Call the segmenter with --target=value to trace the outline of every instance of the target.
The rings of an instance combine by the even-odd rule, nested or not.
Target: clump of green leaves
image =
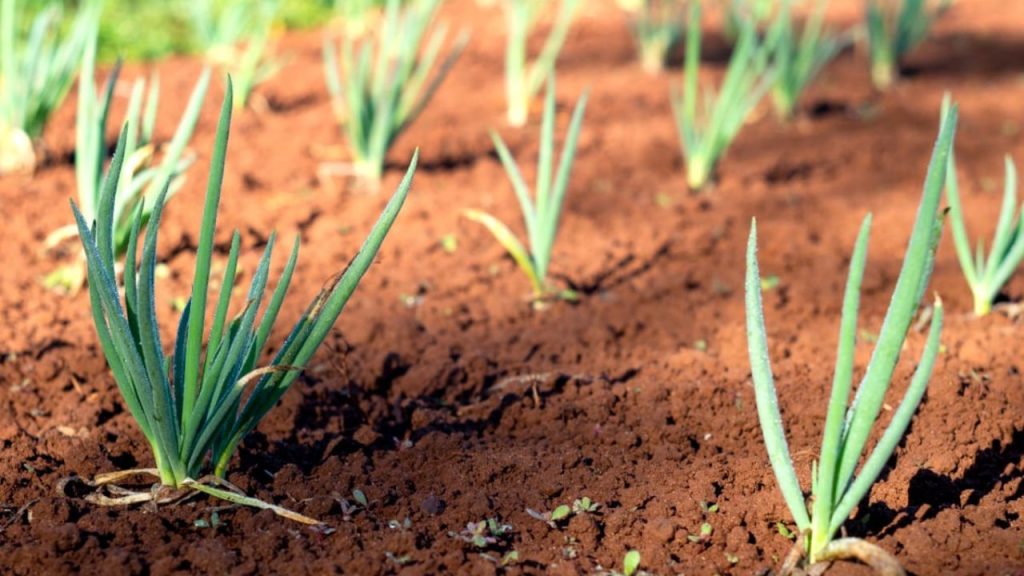
[[[178,324],[176,342],[166,357],[157,324],[154,288],[158,231],[168,191],[166,185],[154,202],[142,249],[141,261],[135,260],[143,225],[143,202],[133,210],[131,231],[124,260],[124,294],[122,299],[115,280],[114,208],[124,190],[118,177],[105,180],[95,222],[89,222],[75,203],[71,202],[88,263],[90,299],[98,338],[126,406],[153,450],[157,475],[164,486],[179,489],[195,489],[237,503],[269,508],[280,514],[283,510],[208,484],[224,484],[223,478],[232,457],[244,436],[253,430],[295,380],[325,338],[377,252],[406,197],[415,168],[415,155],[407,174],[361,248],[343,272],[332,277],[312,301],[268,364],[259,366],[297,263],[299,243],[297,237],[283,272],[259,320],[257,316],[266,295],[271,255],[277,239],[272,234],[255,271],[241,312],[229,319],[240,248],[240,234],[234,233],[210,328],[206,331],[208,297],[216,221],[226,160],[233,96],[229,80],[217,131],[197,250],[192,290]],[[121,132],[109,173],[118,175],[127,160],[128,128]],[[149,491],[120,501],[135,502],[157,498]],[[102,484],[136,471],[110,474]]]
[[[145,80],[138,79],[133,84],[125,121],[127,136],[125,141],[124,162],[117,173],[105,172],[106,148],[105,136],[109,122],[113,93],[120,74],[120,63],[115,66],[101,93],[97,94],[95,79],[96,42],[94,38],[85,50],[79,83],[76,128],[75,168],[79,208],[88,223],[95,220],[106,180],[115,178],[121,191],[113,207],[114,234],[112,239],[116,257],[123,255],[128,243],[134,210],[141,204],[143,225],[147,222],[158,195],[166,188],[170,197],[178,189],[193,158],[183,155],[194,132],[209,85],[210,72],[205,70],[198,80],[176,130],[159,163],[155,161],[157,149],[153,136],[159,100],[159,78],[154,76],[147,87]],[[74,264],[59,269],[46,277],[45,284],[49,287],[68,292],[75,292],[84,282],[83,266]],[[47,237],[46,244],[51,247],[77,233],[77,225],[71,224],[56,230]]]
[[[105,136],[109,122],[113,92],[120,75],[120,64],[116,65],[99,95],[94,80],[96,45],[94,41],[86,50],[80,78],[76,124],[76,143],[75,164],[79,209],[89,223],[97,218],[105,181],[111,178],[117,179],[119,193],[113,209],[115,256],[121,256],[126,249],[132,225],[132,214],[139,205],[145,205],[142,211],[143,225],[148,219],[157,197],[167,187],[169,196],[180,186],[185,171],[194,160],[183,155],[195,129],[210,82],[209,69],[202,73],[194,88],[174,134],[160,162],[155,162],[156,146],[153,137],[159,101],[159,78],[155,76],[147,83],[142,79],[136,80],[133,85],[124,123],[127,127],[124,152],[125,161],[119,173],[105,172],[106,150]],[[72,225],[71,232],[78,229]]]
[[[36,163],[35,145],[51,115],[62,103],[72,84],[88,40],[95,36],[99,18],[99,6],[97,1],[85,2],[66,33],[61,34],[62,12],[59,2],[46,2],[43,9],[35,16],[26,34],[22,33],[19,24],[22,18],[17,0],[0,0],[0,173],[32,170]]]
[[[440,4],[440,0],[424,0],[402,7],[399,0],[388,0],[377,34],[363,37],[348,35],[340,40],[340,51],[329,39],[325,41],[323,51],[326,80],[339,120],[343,125],[354,159],[354,169],[357,175],[375,183],[382,177],[387,153],[394,141],[419,116],[443,81],[466,45],[469,36],[462,35],[444,58],[431,80],[430,73],[439,55],[447,34],[447,28],[441,25],[427,40],[421,56],[421,46]]]
[[[241,109],[248,103],[255,87],[277,72],[282,66],[281,61],[270,58],[268,52],[274,22],[280,8],[279,0],[232,0],[228,2],[218,2],[214,0],[189,1],[191,22],[194,34],[208,61],[232,76],[235,84],[235,109]]]
[[[856,475],[857,467],[881,410],[908,331],[928,283],[941,230],[941,219],[937,214],[956,125],[956,108],[943,118],[924,184],[923,194],[902,268],[873,353],[852,403],[848,406],[853,374],[860,290],[865,268],[871,216],[864,219],[854,250],[842,309],[838,351],[820,455],[812,471],[810,514],[790,456],[771,369],[763,313],[757,258],[756,222],[752,224],[747,250],[746,311],[749,354],[760,423],[771,464],[786,503],[801,535],[799,542],[810,563],[853,558],[900,570],[897,562],[883,550],[855,538],[834,539],[835,534],[870,489],[901,440],[925,392],[937,354],[943,318],[942,303],[936,298],[929,334],[921,358],[904,397],[892,415],[892,419]]]
[[[682,3],[678,0],[618,0],[619,5],[631,15],[631,30],[635,39],[643,69],[650,73],[659,73],[663,70],[672,51],[679,43],[683,37],[685,14]]]
[[[950,6],[951,0],[939,0],[933,3],[929,0],[867,0],[866,20],[867,38],[871,69],[871,77],[876,88],[883,90],[889,88],[898,78],[900,60],[924,40],[935,21]]]
[[[531,282],[535,302],[539,302],[553,293],[546,277],[555,239],[558,230],[562,207],[569,184],[579,134],[587,101],[586,92],[578,101],[571,119],[560,159],[555,171],[555,82],[553,77],[549,80],[540,136],[540,145],[534,198],[514,159],[504,142],[495,131],[490,134],[517,196],[523,217],[529,245],[529,252],[510,229],[494,216],[480,210],[466,210],[466,217],[485,226],[512,257]]]
[[[829,0],[818,0],[799,36],[795,30],[789,0],[783,0],[778,13],[768,30],[765,42],[775,74],[771,93],[776,112],[784,119],[792,118],[800,97],[825,65],[839,53],[844,43],[838,36],[824,29],[824,16]]]
[[[505,59],[505,79],[508,123],[513,126],[524,126],[528,121],[530,104],[543,86],[545,78],[553,74],[556,62],[571,25],[580,0],[559,0],[559,8],[556,18],[540,52],[532,62],[528,61],[527,42],[543,8],[549,3],[544,0],[504,0],[507,40]]]
[[[725,153],[754,109],[772,84],[774,74],[766,69],[766,53],[752,24],[743,20],[739,37],[720,88],[717,93],[707,87],[702,93],[698,91],[701,45],[701,7],[699,2],[692,2],[690,10],[687,32],[684,74],[682,90],[672,100],[686,168],[688,186],[693,190],[700,190],[710,182],[718,162]]]
[[[990,250],[986,257],[984,242],[980,240],[973,251],[971,247],[966,228],[959,190],[955,153],[951,150],[946,179],[946,193],[955,247],[962,270],[973,295],[974,313],[978,316],[983,316],[990,312],[994,301],[999,292],[1016,270],[1024,257],[1024,221],[1021,217],[1022,208],[1017,202],[1017,173],[1013,160],[1007,155],[1004,161],[1005,170],[1003,199]],[[943,115],[948,114],[949,101],[948,95],[943,105]]]

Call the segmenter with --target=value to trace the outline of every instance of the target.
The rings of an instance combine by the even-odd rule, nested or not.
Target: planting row
[[[333,326],[383,242],[413,184],[417,155],[355,258],[314,297],[281,344],[268,343],[297,265],[299,242],[295,240],[283,272],[272,289],[268,269],[277,238],[271,234],[238,314],[229,318],[241,242],[238,232],[233,235],[218,295],[210,294],[214,241],[233,110],[242,107],[257,75],[228,78],[212,155],[190,295],[178,322],[174,344],[166,349],[161,341],[154,299],[158,240],[163,210],[193,159],[185,153],[211,78],[209,70],[200,75],[172,141],[160,149],[151,142],[159,92],[157,80],[135,83],[113,156],[107,164],[105,138],[118,66],[97,95],[95,83],[97,9],[84,9],[66,41],[54,41],[40,19],[27,38],[15,42],[14,0],[1,0],[4,12],[1,80],[6,152],[14,150],[18,166],[27,166],[35,155],[32,143],[81,59],[75,162],[79,200],[71,202],[75,224],[50,236],[52,244],[77,235],[84,251],[81,264],[56,272],[47,282],[71,291],[87,281],[97,338],[125,403],[152,448],[155,468],[114,472],[92,479],[90,500],[107,504],[172,503],[195,491],[242,505],[268,509],[288,519],[315,525],[320,521],[243,494],[225,479],[236,449],[301,374]],[[788,449],[770,365],[757,262],[756,223],[752,223],[747,253],[746,308],[749,357],[764,441],[777,482],[801,536],[781,571],[786,574],[823,561],[860,560],[887,574],[903,573],[894,557],[863,540],[835,536],[867,494],[904,435],[925,392],[938,351],[943,319],[941,299],[930,306],[930,328],[924,350],[905,394],[884,431],[873,435],[908,331],[925,296],[943,223],[939,208],[945,190],[958,255],[975,298],[975,312],[984,315],[1024,255],[1013,162],[1007,159],[1004,205],[989,253],[970,248],[958,192],[953,148],[958,112],[947,96],[904,262],[873,354],[851,402],[857,315],[871,223],[868,215],[855,242],[839,325],[840,337],[820,456],[813,467],[809,491],[800,485]],[[787,2],[774,11],[755,1],[729,12],[735,43],[721,89],[700,96],[701,3],[688,6],[684,78],[675,103],[689,186],[697,190],[712,180],[717,162],[763,97],[770,93],[783,118],[793,114],[801,92],[844,42],[824,32],[822,2],[797,36]],[[462,34],[446,52],[444,28],[430,31],[440,0],[401,3],[389,0],[375,20],[324,44],[327,82],[352,151],[354,173],[377,187],[391,143],[422,111],[469,40]],[[491,136],[521,208],[527,239],[525,243],[495,216],[470,208],[464,215],[489,229],[529,278],[536,309],[576,295],[552,285],[547,273],[571,177],[578,136],[583,128],[588,94],[580,95],[566,127],[560,154],[556,154],[555,62],[577,2],[566,0],[538,59],[528,64],[525,40],[537,15],[533,3],[511,0],[506,6],[510,32],[506,74],[510,123],[527,123],[532,99],[544,88],[535,186],[529,187],[511,150],[496,133]],[[922,36],[932,15],[921,2],[906,0],[892,30],[875,3],[868,19],[873,46],[887,37],[891,79],[893,57]],[[161,488],[137,493],[120,486],[126,479],[151,474]],[[648,42],[643,18],[652,17],[654,2],[638,5],[638,37]],[[24,118],[41,118],[33,134]],[[13,85],[38,88],[40,92],[12,90]],[[268,362],[263,351],[277,349]]]

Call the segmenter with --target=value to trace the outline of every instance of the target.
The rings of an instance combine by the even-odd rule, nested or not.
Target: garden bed
[[[826,407],[829,387],[846,266],[862,216],[875,213],[862,307],[858,367],[865,366],[901,263],[935,134],[943,90],[952,90],[962,109],[957,149],[969,225],[988,234],[998,208],[1004,153],[1024,161],[1023,5],[992,0],[959,0],[909,63],[908,77],[887,94],[872,93],[864,54],[845,51],[810,90],[797,121],[781,125],[764,106],[722,162],[720,183],[705,195],[687,194],[668,94],[680,71],[656,77],[641,72],[624,19],[612,3],[587,0],[558,65],[560,125],[584,87],[592,92],[551,271],[581,299],[533,311],[525,278],[483,228],[459,216],[464,208],[482,208],[518,225],[518,206],[486,131],[497,127],[518,157],[533,158],[536,126],[515,130],[504,126],[502,25],[499,12],[456,0],[441,14],[452,26],[473,28],[472,42],[431,105],[393,149],[382,195],[368,193],[322,168],[346,157],[322,79],[320,31],[286,36],[287,67],[258,91],[266,105],[236,114],[229,152],[218,248],[222,262],[233,226],[242,231],[243,275],[248,278],[270,230],[302,237],[303,248],[283,320],[294,319],[332,271],[343,268],[396,185],[415,146],[423,155],[407,205],[369,273],[310,368],[241,447],[228,478],[251,494],[323,520],[329,529],[312,529],[250,509],[218,509],[222,503],[201,497],[169,508],[102,508],[57,492],[60,479],[152,465],[145,440],[125,409],[97,344],[85,291],[69,298],[42,289],[41,278],[59,263],[42,248],[45,235],[72,219],[66,200],[73,194],[74,104],[71,98],[47,129],[48,159],[34,176],[0,178],[4,256],[0,279],[0,563],[5,573],[489,574],[514,550],[508,573],[593,574],[599,567],[619,568],[626,549],[640,550],[643,569],[656,574],[754,574],[775,567],[792,545],[776,525],[790,520],[762,446],[747,358],[743,300],[744,248],[752,215],[758,218],[761,272],[779,281],[765,296],[767,323],[782,407],[800,480],[807,487]],[[976,320],[948,231],[939,250],[931,290],[941,294],[948,311],[936,373],[907,437],[847,529],[888,549],[915,574],[1011,574],[1023,569],[1024,386],[1019,349],[1024,327],[1005,313]],[[187,291],[221,86],[214,82],[193,145],[201,160],[168,210],[159,253],[169,272],[156,283],[164,337],[171,337],[173,306]],[[157,133],[168,136],[202,64],[178,57],[157,64],[165,91]],[[458,536],[468,524],[493,518],[512,530],[482,551]],[[601,505],[552,528],[526,511],[547,511],[585,496]],[[894,402],[906,385],[926,334],[912,331],[891,392]],[[725,43],[711,35],[707,72],[724,67]],[[834,2],[833,21],[853,23],[861,2]],[[1016,278],[1005,289],[1006,300],[1020,303],[1024,281]],[[343,511],[356,489],[365,494],[369,506]]]

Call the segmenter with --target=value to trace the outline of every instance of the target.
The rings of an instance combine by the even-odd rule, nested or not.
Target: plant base
[[[0,128],[0,174],[11,173],[26,173],[34,170],[36,163],[36,154],[31,140],[27,134],[20,129],[10,129]]]
[[[281,517],[308,525],[322,525],[320,521],[246,495],[238,488],[226,480],[213,476],[207,476],[197,480],[187,479],[178,487],[170,486],[159,483],[154,484],[147,490],[134,490],[123,487],[120,482],[133,478],[148,476],[160,480],[159,470],[151,468],[125,470],[98,475],[91,481],[74,476],[62,479],[58,484],[58,490],[62,495],[76,497],[70,491],[73,485],[83,485],[86,492],[83,497],[87,502],[102,506],[126,506],[145,503],[155,506],[180,504],[201,492],[228,502],[260,509],[270,510]]]
[[[818,554],[815,563],[804,565],[806,549],[803,539],[799,538],[779,569],[779,576],[820,576],[836,561],[852,561],[861,563],[871,568],[879,576],[906,576],[906,572],[893,556],[878,546],[858,538],[841,538],[829,542]]]

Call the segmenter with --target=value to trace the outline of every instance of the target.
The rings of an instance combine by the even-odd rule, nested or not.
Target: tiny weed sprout
[[[870,564],[884,574],[904,574],[896,560],[883,550],[858,538],[833,539],[856,505],[865,498],[904,435],[925,392],[939,348],[943,316],[942,303],[936,298],[931,325],[922,356],[901,403],[896,408],[889,424],[855,476],[856,469],[881,410],[908,331],[927,286],[943,222],[937,214],[956,125],[956,108],[943,118],[923,189],[923,194],[898,280],[871,358],[853,400],[848,407],[853,372],[860,290],[866,263],[871,216],[863,221],[854,249],[842,309],[837,357],[819,459],[812,468],[810,514],[790,456],[769,359],[758,272],[756,222],[752,224],[746,255],[746,318],[750,362],[760,424],[773,472],[801,537],[781,573],[793,573],[804,553],[811,564],[852,558]]]
[[[788,119],[793,116],[802,93],[813,81],[823,67],[837,55],[844,45],[839,37],[824,29],[823,23],[828,0],[818,0],[799,36],[795,33],[789,0],[784,0],[774,20],[768,30],[765,42],[775,74],[771,95],[776,111],[781,118]]]
[[[36,165],[35,143],[41,136],[48,119],[64,100],[74,80],[87,41],[95,35],[99,22],[99,4],[94,1],[81,2],[81,8],[65,34],[57,34],[61,28],[62,14],[59,2],[44,2],[45,7],[34,18],[26,35],[21,34],[19,23],[22,19],[18,0],[0,0],[0,174],[21,171],[31,171]]]
[[[634,576],[638,571],[641,561],[641,556],[638,550],[629,550],[625,555],[623,559],[623,576]]]
[[[287,263],[260,320],[257,316],[265,295],[275,237],[271,235],[254,275],[242,310],[230,320],[228,316],[238,263],[240,234],[233,235],[219,295],[207,335],[207,305],[216,222],[226,158],[233,97],[229,80],[217,130],[198,243],[192,293],[180,318],[172,351],[165,357],[157,324],[154,289],[157,244],[161,215],[169,191],[166,184],[154,202],[148,226],[142,233],[144,207],[142,202],[133,210],[131,231],[125,256],[123,302],[115,280],[114,208],[122,191],[119,178],[106,178],[95,221],[90,224],[75,202],[71,202],[88,265],[90,300],[99,341],[126,406],[151,446],[157,468],[116,472],[95,478],[92,501],[107,504],[128,504],[146,501],[173,502],[194,490],[235,503],[269,509],[288,518],[312,524],[314,520],[239,493],[224,477],[231,459],[245,435],[252,431],[292,384],[324,340],[376,254],[407,195],[416,164],[415,155],[405,177],[363,245],[344,271],[332,277],[312,301],[267,366],[258,367],[297,263],[299,240],[294,243]],[[122,479],[141,475],[159,477],[162,488],[135,493],[114,485]],[[119,174],[125,162],[129,129],[121,132],[109,173]],[[145,234],[140,262],[135,260],[141,234]]]
[[[282,67],[282,62],[268,58],[268,52],[274,20],[280,8],[280,0],[260,0],[253,2],[234,0],[227,2],[217,2],[213,0],[190,1],[192,27],[197,40],[205,52],[207,60],[232,76],[235,86],[234,109],[241,109],[247,105],[255,87],[277,72]]]
[[[877,89],[884,90],[890,87],[899,76],[899,61],[924,40],[937,17],[947,9],[952,0],[938,0],[937,5],[933,5],[929,0],[867,0],[866,17],[866,28],[872,81]]]
[[[951,150],[946,179],[946,194],[955,248],[962,270],[973,295],[974,313],[978,316],[983,316],[990,312],[994,301],[999,292],[1016,270],[1024,256],[1024,221],[1021,217],[1021,206],[1017,204],[1017,172],[1012,159],[1007,155],[1004,161],[1005,171],[1003,200],[990,251],[986,257],[984,242],[980,241],[972,251],[965,224],[959,189],[955,153]],[[943,104],[943,115],[948,114],[949,101],[948,94]]]
[[[638,48],[642,67],[646,71],[653,74],[663,71],[670,54],[682,39],[685,16],[682,3],[677,0],[618,0],[619,5],[631,15],[631,29]]]
[[[421,55],[420,48],[440,4],[440,0],[425,0],[402,7],[399,0],[387,0],[378,33],[363,38],[347,36],[340,41],[340,50],[328,39],[324,42],[323,57],[327,85],[354,158],[354,173],[375,185],[382,177],[387,153],[394,141],[422,112],[449,72],[468,41],[468,35],[461,35],[442,62],[431,80],[429,75],[439,56],[448,31],[440,26],[427,40]]]
[[[683,87],[672,100],[686,168],[688,186],[695,191],[701,189],[710,182],[717,164],[739,132],[744,123],[770,87],[773,79],[773,73],[766,70],[764,47],[760,44],[756,30],[749,22],[742,21],[740,33],[719,91],[716,95],[710,88],[698,93],[701,43],[701,2],[692,2],[687,31]]]
[[[569,183],[578,140],[587,100],[586,92],[577,102],[564,143],[561,157],[555,171],[555,82],[553,76],[549,80],[541,128],[540,145],[535,188],[533,197],[510,151],[498,134],[492,131],[492,138],[501,161],[510,179],[522,212],[529,245],[529,252],[510,229],[493,215],[477,210],[466,210],[466,217],[485,226],[512,257],[531,283],[535,305],[553,294],[547,280],[547,272],[554,243],[558,230],[562,207]],[[561,297],[570,297],[571,294],[562,293]]]
[[[543,8],[551,3],[541,0],[504,0],[507,35],[507,43],[505,57],[505,80],[508,123],[513,126],[523,126],[528,122],[530,104],[542,87],[546,78],[553,74],[556,61],[567,36],[580,0],[560,0],[557,16],[540,52],[532,62],[528,62],[527,47],[528,39]]]

